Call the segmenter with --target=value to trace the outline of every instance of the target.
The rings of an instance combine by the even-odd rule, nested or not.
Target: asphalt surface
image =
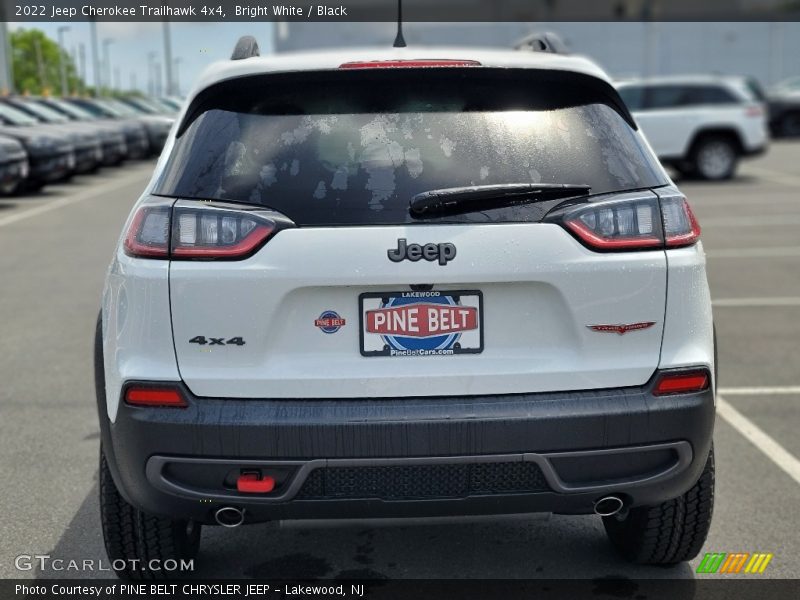
[[[97,503],[97,463],[99,434],[93,396],[91,344],[104,273],[124,220],[152,170],[153,162],[134,164],[51,188],[32,198],[0,199],[0,457],[3,484],[0,488],[0,577],[108,577],[108,572],[16,571],[13,558],[21,554],[45,554],[68,560],[105,559]],[[736,180],[722,184],[680,182],[702,224],[719,341],[720,383],[726,408],[716,427],[717,491],[714,521],[705,552],[772,552],[775,557],[762,577],[793,578],[800,575],[800,477],[796,476],[800,449],[800,224],[800,142],[778,142],[764,158],[744,163]],[[629,566],[616,556],[606,539],[599,517],[535,516],[424,521],[277,523],[226,530],[206,527],[197,567],[204,575],[233,577],[550,578],[572,577],[683,578],[719,576],[694,575],[698,561],[668,569]]]

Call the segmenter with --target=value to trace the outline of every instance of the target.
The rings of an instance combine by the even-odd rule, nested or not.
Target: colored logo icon
[[[764,572],[774,555],[770,553],[706,553],[698,567],[696,573],[702,573],[737,574],[741,573],[760,574]]]
[[[332,334],[338,332],[341,327],[345,326],[346,320],[334,311],[324,311],[315,321],[315,326],[319,328],[323,332],[327,334]]]

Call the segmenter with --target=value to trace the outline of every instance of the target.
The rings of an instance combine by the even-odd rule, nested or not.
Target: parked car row
[[[103,167],[115,167],[127,160],[136,160],[160,153],[179,107],[178,102],[155,99],[137,98],[120,99],[71,97],[66,98],[23,96],[0,96],[0,194],[6,195],[37,190],[50,183],[67,180],[76,174],[92,173]]]

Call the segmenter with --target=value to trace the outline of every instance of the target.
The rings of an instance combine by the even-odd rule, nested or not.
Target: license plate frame
[[[447,356],[482,353],[484,349],[484,299],[481,290],[445,290],[364,292],[359,295],[359,350],[363,357],[422,357]],[[418,308],[416,315],[423,324],[417,326],[423,330],[404,336],[393,330],[383,333],[379,331],[385,323],[377,324],[380,317],[366,313],[406,312],[408,332],[414,330],[411,326],[414,306]],[[429,329],[435,320],[437,324],[452,320],[451,328],[437,335],[436,329]],[[395,310],[408,305],[409,311]]]

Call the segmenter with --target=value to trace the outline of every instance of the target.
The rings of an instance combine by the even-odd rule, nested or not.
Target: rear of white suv
[[[610,538],[625,556],[641,563],[676,563],[696,555],[711,523],[714,348],[710,304],[697,223],[685,199],[664,174],[613,87],[596,67],[583,59],[533,54],[415,50],[357,56],[244,60],[214,69],[189,100],[151,183],[133,210],[108,274],[96,348],[97,386],[103,441],[101,499],[106,546],[111,559],[194,556],[203,523],[230,526],[276,519],[552,512],[603,515]],[[116,569],[128,577],[158,576],[155,570]]]

